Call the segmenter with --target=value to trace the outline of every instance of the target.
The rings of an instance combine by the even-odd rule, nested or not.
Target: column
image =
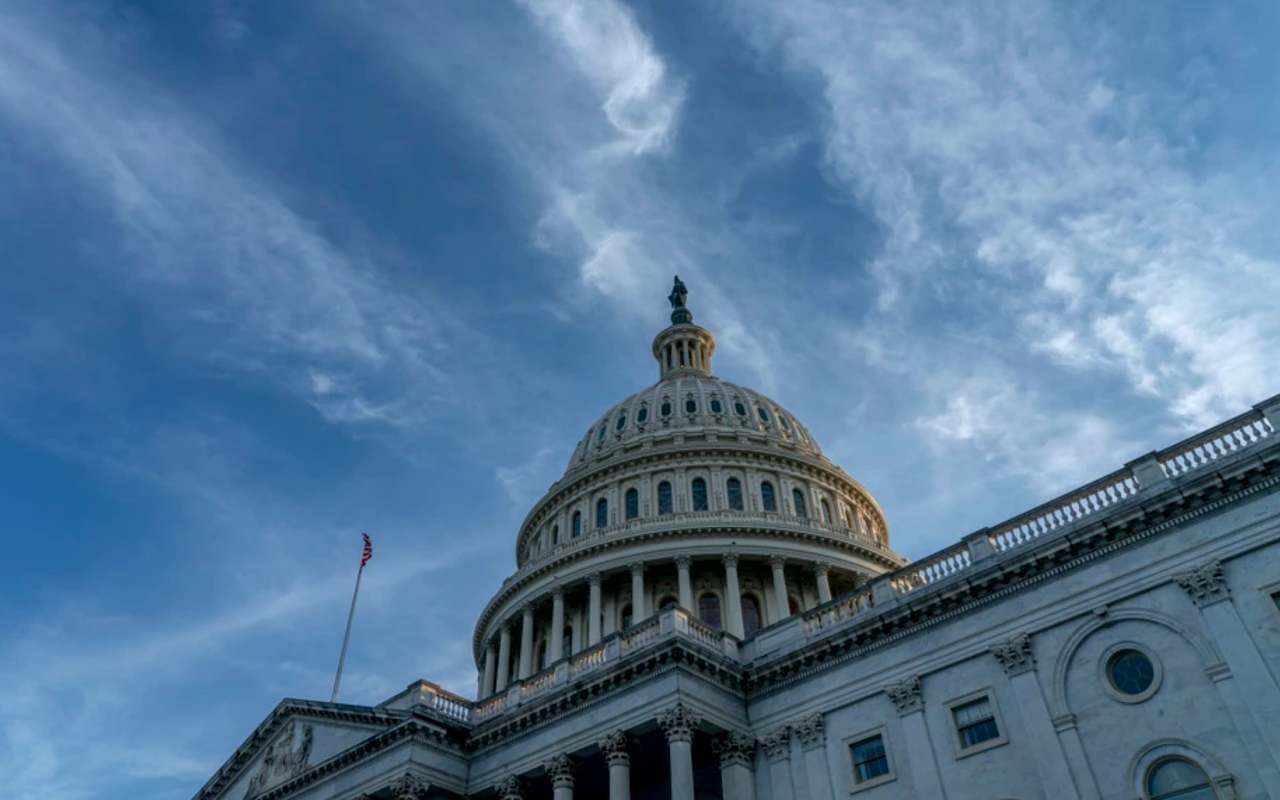
[[[522,626],[518,676],[520,680],[527,679],[533,672],[533,633],[534,611],[533,604],[529,603],[522,609]]]
[[[690,573],[692,559],[687,556],[680,556],[675,559],[678,576],[678,599],[679,605],[687,610],[693,611],[693,597]]]
[[[755,800],[755,785],[753,771],[755,747],[755,740],[748,735],[735,731],[718,738],[713,744],[713,749],[719,759],[722,783],[723,797],[735,800]]]
[[[426,796],[427,792],[432,788],[428,782],[412,773],[405,773],[395,780],[387,787],[390,791],[393,800],[418,800]]]
[[[548,661],[553,663],[561,659],[564,649],[563,635],[565,624],[565,608],[563,587],[557,586],[552,590],[553,606]]]
[[[1198,608],[1206,631],[1231,672],[1232,677],[1247,701],[1246,706],[1269,751],[1271,764],[1259,765],[1259,771],[1265,775],[1270,789],[1275,792],[1277,766],[1280,762],[1280,730],[1275,722],[1280,719],[1280,690],[1238,613],[1233,602],[1222,562],[1212,560],[1186,572],[1176,574],[1172,577],[1188,594]]]
[[[829,579],[829,565],[821,562],[814,566],[814,571],[817,587],[817,592],[820,605],[829,602],[832,598]]]
[[[569,756],[562,754],[545,763],[544,767],[552,783],[554,800],[573,800],[573,790],[574,784],[573,763]]]
[[[495,690],[496,647],[491,639],[486,646],[481,695],[481,699],[491,696]]]
[[[775,622],[787,618],[789,614],[789,606],[788,595],[785,578],[785,558],[778,556],[773,556],[768,560],[771,567],[775,602]]]
[[[1017,634],[991,648],[991,652],[1000,663],[1009,681],[1025,726],[1032,741],[1032,751],[1042,785],[1056,787],[1055,796],[1067,800],[1081,797],[1036,675],[1036,662],[1029,635]]]
[[[692,741],[693,733],[700,720],[684,704],[679,704],[659,715],[658,722],[669,744],[671,800],[695,800],[694,789],[692,757]]]
[[[725,554],[722,558],[725,569],[725,590],[727,605],[727,613],[726,628],[729,633],[739,638],[744,638],[744,631],[741,604],[741,593],[737,569],[738,559],[737,554]]]
[[[609,789],[608,800],[630,800],[630,758],[628,750],[628,740],[626,734],[619,730],[607,734],[596,743],[604,755],[608,766],[609,780]],[[726,795],[732,798],[736,795]]]
[[[495,792],[501,800],[523,800],[523,788],[518,776],[510,775],[495,786]]]
[[[630,565],[632,589],[632,616],[633,624],[648,617],[645,607],[644,563],[634,563]]]
[[[601,639],[601,582],[602,578],[599,573],[593,573],[588,576],[589,590],[588,626],[588,647],[598,644]]]
[[[501,625],[496,682],[495,691],[501,691],[507,687],[509,680],[509,674],[511,639],[511,633],[509,625],[504,621]]]
[[[914,795],[918,797],[945,798],[941,779],[934,758],[934,754],[925,719],[920,676],[913,676],[888,686],[885,690],[901,717]]]
[[[831,780],[827,767],[825,746],[826,742],[823,715],[816,713],[793,725],[793,731],[800,742],[803,754],[804,768],[810,794],[810,800],[832,800]]]
[[[788,727],[784,725],[763,738],[760,743],[768,759],[771,794],[770,800],[795,800],[795,792],[791,774],[790,751],[790,732]]]

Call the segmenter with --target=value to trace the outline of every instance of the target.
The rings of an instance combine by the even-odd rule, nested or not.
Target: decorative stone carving
[[[825,743],[825,733],[823,717],[820,713],[815,713],[797,722],[792,724],[791,728],[799,740],[803,748],[808,749],[821,746]]]
[[[713,742],[713,752],[718,756],[721,769],[734,765],[740,765],[752,768],[754,764],[754,755],[756,747],[756,742],[752,737],[736,731],[718,737]]]
[[[597,741],[597,745],[604,755],[608,766],[630,766],[630,757],[628,749],[629,741],[627,735],[621,730],[607,733]]]
[[[790,728],[784,725],[760,739],[760,744],[771,762],[776,762],[790,758]]]
[[[1197,606],[1204,607],[1220,601],[1230,599],[1230,589],[1226,582],[1223,567],[1220,561],[1215,559],[1185,572],[1173,574],[1173,578],[1190,596]]]
[[[502,800],[523,800],[523,787],[518,777],[512,774],[496,785],[495,790]]]
[[[682,704],[678,704],[658,716],[658,722],[669,742],[691,742],[693,733],[700,721],[699,717]]]
[[[562,754],[553,758],[545,763],[544,768],[551,780],[553,787],[557,789],[564,788],[572,789],[574,785],[574,765],[572,759],[567,755]]]
[[[998,643],[991,648],[991,652],[1000,663],[1007,676],[1011,677],[1035,669],[1036,664],[1030,637],[1024,633],[1019,633],[1002,642]]]
[[[677,556],[674,561],[678,568],[686,569],[686,570],[690,568],[692,563],[692,558],[689,556]]]
[[[733,553],[727,553],[722,556],[722,563],[727,567],[737,567],[739,558],[738,555]]]
[[[899,714],[904,716],[917,711],[923,711],[923,702],[921,680],[919,676],[911,676],[902,680],[884,687],[886,692],[890,698]]]
[[[285,729],[266,750],[257,773],[252,777],[246,791],[245,798],[251,798],[300,774],[307,769],[307,763],[313,743],[313,727],[309,724],[302,724],[302,741],[296,750],[294,746],[295,730],[300,726],[291,720]]]
[[[389,788],[394,800],[422,800],[430,787],[428,783],[412,773],[406,773],[392,782]]]

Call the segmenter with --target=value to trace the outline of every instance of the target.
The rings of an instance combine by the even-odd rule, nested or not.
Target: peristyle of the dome
[[[716,343],[711,332],[693,323],[684,286],[677,277],[671,296],[673,323],[656,336],[650,349],[659,366],[659,381],[612,406],[592,424],[573,451],[564,474],[530,510],[516,537],[517,568],[482,612],[474,638],[477,666],[482,665],[482,697],[587,647],[669,605],[682,605],[710,625],[742,638],[904,563],[888,546],[887,523],[872,494],[826,457],[806,427],[777,402],[751,389],[716,377],[711,368]]]

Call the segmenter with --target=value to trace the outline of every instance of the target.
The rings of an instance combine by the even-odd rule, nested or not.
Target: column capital
[[[919,675],[913,675],[886,686],[885,690],[901,717],[911,713],[923,710],[923,701],[921,679]]]
[[[771,567],[776,568],[780,568],[785,567],[787,560],[784,556],[778,555],[771,555],[768,560]]]
[[[765,752],[770,762],[775,763],[790,759],[790,728],[785,724],[760,738],[760,745]]]
[[[828,575],[832,566],[829,562],[820,561],[813,564],[812,569],[816,576]]]
[[[722,561],[725,567],[737,568],[739,557],[736,553],[726,553],[722,555]]]
[[[565,594],[565,586],[558,581],[552,585],[549,592],[553,599],[558,597],[562,599]]]
[[[669,742],[675,742],[680,741],[691,742],[694,730],[700,722],[700,718],[681,702],[660,714],[657,721]]]
[[[732,731],[715,739],[712,744],[713,752],[718,756],[721,769],[735,765],[745,766],[750,769],[754,767],[754,757],[756,746],[755,738],[737,731]]]
[[[822,713],[814,713],[791,725],[792,729],[802,746],[806,750],[822,746],[825,742],[825,731]]]
[[[572,789],[574,785],[574,762],[568,755],[562,754],[545,762],[543,766],[552,782],[553,788],[558,789],[564,788]]]
[[[690,568],[692,563],[692,557],[685,555],[684,555],[674,557],[674,562],[678,569],[686,570]]]
[[[597,745],[604,755],[608,766],[627,766],[631,763],[628,749],[629,739],[625,732],[621,730],[615,730],[604,735],[597,741]]]
[[[1007,639],[992,646],[991,653],[999,661],[1007,676],[1012,677],[1016,675],[1034,670],[1036,665],[1033,649],[1029,635],[1022,633],[1018,633]]]
[[[1183,572],[1175,573],[1172,577],[1181,588],[1185,590],[1198,607],[1202,608],[1230,598],[1230,590],[1226,580],[1221,561],[1214,559]]]
[[[509,775],[495,786],[495,791],[502,800],[523,800],[523,787],[518,777],[514,775]]]
[[[535,600],[531,600],[523,604],[522,604],[520,608],[522,616],[532,617],[536,612],[536,606],[537,604]]]
[[[405,773],[396,779],[390,784],[389,789],[394,800],[420,800],[425,797],[431,785],[413,773]]]
[[[645,569],[645,562],[633,562],[628,564],[628,568],[634,576],[635,573],[642,573]]]
[[[600,572],[592,572],[587,577],[588,585],[595,587],[600,587],[602,580],[602,576]]]

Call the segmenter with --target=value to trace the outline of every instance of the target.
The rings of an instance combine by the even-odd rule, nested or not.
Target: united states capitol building
[[[196,794],[197,800],[649,799],[806,800],[945,798],[951,800],[1280,798],[1280,396],[1172,446],[1139,457],[1071,492],[966,536],[930,556],[911,562],[893,550],[889,522],[870,491],[828,458],[803,424],[771,398],[713,375],[714,336],[695,323],[677,279],[670,325],[651,344],[660,380],[605,410],[573,448],[564,474],[530,510],[514,539],[515,568],[479,614],[472,643],[479,690],[471,700],[421,679],[375,707],[285,698]]]

